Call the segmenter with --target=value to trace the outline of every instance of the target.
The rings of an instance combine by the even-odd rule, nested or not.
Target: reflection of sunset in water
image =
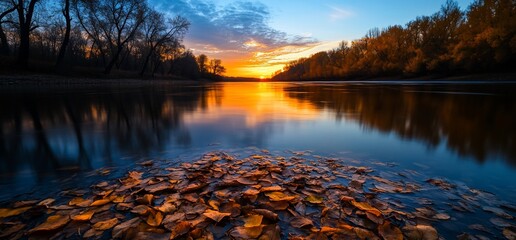
[[[293,98],[289,98],[283,89],[286,85],[282,83],[259,82],[261,83],[223,83],[222,94],[215,91],[210,93],[207,99],[207,110],[193,112],[185,116],[185,121],[192,123],[196,122],[200,123],[204,122],[215,121],[230,116],[240,116],[245,118],[246,127],[252,127],[258,124],[276,120],[290,121],[303,120],[310,120],[314,119],[322,113],[318,110],[310,103],[297,100]]]

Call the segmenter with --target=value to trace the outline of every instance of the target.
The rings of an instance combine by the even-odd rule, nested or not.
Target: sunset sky
[[[343,40],[349,41],[360,38],[370,29],[376,27],[382,28],[396,24],[404,24],[418,16],[434,14],[446,0],[414,0],[410,1],[402,0],[289,0],[266,0],[244,1],[216,0],[150,0],[158,9],[174,15],[180,15],[187,18],[191,23],[190,29],[185,38],[184,44],[196,54],[205,54],[209,57],[221,59],[227,70],[225,75],[232,76],[267,78],[276,71],[282,69],[285,63],[302,57],[306,57],[317,52],[334,48]],[[458,0],[459,6],[464,10],[474,0]]]

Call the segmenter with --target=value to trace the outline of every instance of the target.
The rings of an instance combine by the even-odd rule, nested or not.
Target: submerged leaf
[[[90,210],[85,212],[84,212],[74,216],[72,216],[72,220],[77,221],[89,221],[95,213],[95,211]]]
[[[357,202],[353,200],[351,202],[353,206],[354,206],[363,211],[365,211],[373,214],[378,217],[381,216],[381,211],[373,207],[366,202]]]
[[[11,209],[1,208],[0,211],[0,218],[4,218],[18,215],[23,213],[30,209],[32,207],[24,207],[20,208]]]
[[[100,221],[96,223],[92,226],[92,228],[98,231],[103,231],[109,229],[110,229],[117,224],[119,220],[117,218],[113,218],[108,220],[102,221]]]
[[[179,223],[172,229],[172,232],[170,236],[170,239],[174,239],[178,237],[182,236],[190,231],[192,225],[190,222],[184,221]]]
[[[406,236],[410,239],[419,240],[437,240],[438,238],[438,234],[436,230],[432,227],[427,225],[418,225],[414,226],[408,225],[402,229],[405,235]]]
[[[394,226],[387,221],[385,221],[384,224],[383,224],[378,227],[378,231],[381,236],[386,240],[403,240],[403,235],[400,229]]]
[[[202,214],[205,216],[215,221],[215,222],[219,222],[225,217],[227,217],[231,215],[231,213],[221,213],[221,212],[208,209]]]
[[[263,228],[263,226],[249,227],[244,227],[240,226],[234,228],[229,231],[229,235],[233,238],[238,239],[247,239],[256,238],[260,236],[262,232]]]
[[[304,217],[298,216],[299,217],[294,217],[290,222],[290,224],[294,227],[298,228],[309,227],[313,226],[313,224],[312,220],[309,219]]]
[[[35,232],[48,231],[52,231],[60,228],[65,226],[70,220],[71,219],[67,216],[63,215],[55,215],[48,217],[46,221],[43,223],[28,231],[30,232],[27,233],[31,234]]]
[[[114,227],[112,233],[112,238],[118,238],[122,236],[126,231],[137,226],[141,221],[139,217],[136,217],[132,219],[124,222]]]
[[[323,198],[318,196],[313,195],[309,195],[311,196],[308,196],[305,200],[313,204],[321,204],[323,202]]]
[[[260,226],[262,222],[263,216],[261,215],[256,215],[255,214],[248,216],[244,221],[244,227],[253,227]]]

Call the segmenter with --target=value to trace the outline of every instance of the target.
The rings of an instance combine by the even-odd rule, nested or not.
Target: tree
[[[143,25],[143,32],[145,39],[145,44],[147,49],[147,53],[144,59],[143,66],[140,75],[144,75],[145,72],[150,59],[152,55],[158,55],[160,54],[156,51],[165,44],[174,45],[181,41],[182,38],[188,29],[189,23],[185,18],[178,16],[176,18],[165,21],[165,17],[160,13],[154,10],[149,10],[146,20]]]
[[[115,64],[118,60],[127,43],[132,40],[145,19],[146,13],[148,9],[144,1],[136,0],[77,0],[75,7],[76,14],[81,25],[86,32],[97,46],[104,58],[110,58],[105,67],[104,73],[109,74]],[[104,46],[108,46],[107,50]]]
[[[37,27],[33,21],[33,16],[36,4],[40,0],[27,0],[29,1],[22,0],[18,0],[18,3],[16,3],[12,0],[13,5],[16,5],[17,9],[18,17],[18,27],[20,43],[18,52],[19,52],[17,61],[18,65],[22,68],[27,68],[28,66],[29,55],[30,47],[30,33]]]
[[[208,71],[208,59],[206,55],[202,54],[197,57],[197,61],[201,74],[206,74]]]
[[[4,9],[0,14],[0,55],[6,55],[6,56],[10,54],[10,49],[8,40],[4,30],[2,26],[3,23],[5,23],[4,20],[7,16],[16,10],[17,10],[17,6],[18,5],[13,2],[9,2],[6,0],[2,0],[0,3],[0,9]]]
[[[64,0],[65,5],[62,11],[64,18],[65,18],[66,26],[65,34],[63,38],[59,52],[56,63],[56,70],[60,72],[63,66],[63,60],[65,56],[66,50],[68,46],[70,39],[71,26],[70,7],[70,0]]]
[[[211,70],[211,73],[215,75],[219,75],[223,74],[226,70],[221,64],[223,62],[219,59],[212,59],[210,62],[210,66],[209,66]]]

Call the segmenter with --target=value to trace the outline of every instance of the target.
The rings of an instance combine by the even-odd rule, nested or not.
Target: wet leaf
[[[150,207],[143,205],[139,205],[135,207],[130,211],[133,213],[141,215],[145,215],[148,214],[151,209]]]
[[[443,213],[439,213],[435,215],[434,214],[433,218],[439,220],[449,220],[451,217],[447,214]]]
[[[304,217],[298,216],[299,217],[294,217],[290,222],[290,224],[294,227],[298,228],[311,227],[313,226],[313,224],[312,220],[309,219]]]
[[[10,235],[18,232],[22,230],[27,225],[20,223],[18,223],[6,229],[2,229],[2,232],[0,234],[0,238],[4,238],[7,239],[6,237],[10,236]]]
[[[174,204],[167,202],[163,203],[160,207],[156,207],[155,209],[164,213],[168,213],[172,212],[176,210],[176,206]]]
[[[372,232],[368,230],[357,227],[356,226],[353,230],[357,236],[361,239],[374,240],[379,240],[381,239]]]
[[[0,211],[0,218],[4,218],[18,215],[23,213],[30,209],[32,207],[24,207],[20,208],[11,209],[1,208]]]
[[[130,229],[136,227],[141,221],[139,217],[136,217],[132,219],[124,222],[114,227],[112,233],[112,238],[117,238],[122,237],[122,235]]]
[[[110,229],[117,224],[119,220],[117,218],[113,218],[105,221],[101,221],[96,223],[91,227],[94,229],[98,231],[103,231],[109,229]]]
[[[219,202],[215,200],[209,200],[208,203],[208,205],[212,207],[213,209],[218,210],[219,210],[220,202]]]
[[[99,236],[103,234],[103,231],[101,231],[93,229],[90,229],[84,233],[83,238],[91,238],[95,236]]]
[[[92,202],[90,205],[90,207],[99,206],[101,206],[109,203],[113,200],[110,198],[106,198],[98,200]]]
[[[190,222],[185,221],[178,223],[172,230],[172,232],[170,236],[170,239],[176,239],[176,238],[184,235],[190,231],[191,227],[192,227]]]
[[[354,206],[363,211],[365,211],[373,214],[378,217],[381,216],[381,211],[373,207],[366,202],[357,202],[353,200],[351,202],[353,206]]]
[[[508,239],[508,240],[512,240],[516,239],[516,229],[514,228],[510,229],[512,228],[504,228],[502,234],[503,232],[504,237]]]
[[[281,192],[269,192],[264,194],[271,199],[270,200],[272,201],[289,201],[293,200],[297,198],[296,196],[290,196],[285,194]]]
[[[439,239],[437,231],[433,227],[426,225],[418,225],[414,226],[408,225],[402,229],[404,234],[408,239],[421,240],[435,240]]]
[[[304,199],[307,201],[313,204],[322,204],[323,200],[323,198],[318,196],[312,195],[311,195]]]
[[[243,193],[244,196],[255,196],[259,194],[260,192],[259,190],[252,188],[250,188],[245,191]]]
[[[378,227],[378,231],[380,235],[381,236],[386,240],[403,240],[403,235],[400,229],[395,226],[394,226],[387,221],[385,221],[384,224],[383,224]]]
[[[163,215],[162,212],[158,211],[155,212],[150,214],[149,215],[146,221],[148,225],[155,227],[157,227],[161,225],[163,219]]]
[[[74,216],[72,216],[72,220],[77,221],[89,221],[95,213],[95,211],[89,210],[91,211],[87,211]]]
[[[186,193],[198,190],[206,186],[208,184],[204,183],[193,183],[180,190],[178,191],[181,193]]]
[[[269,203],[268,204],[275,210],[286,210],[289,206],[289,202],[285,201],[274,201]]]
[[[221,212],[208,209],[202,214],[205,216],[215,221],[216,222],[220,222],[222,219],[231,215],[231,213],[221,213]]]
[[[43,223],[28,231],[28,235],[36,232],[47,231],[53,231],[65,226],[70,220],[71,219],[67,216],[63,215],[55,215],[48,217],[46,221]]]
[[[270,220],[277,221],[278,219],[278,215],[275,213],[269,210],[265,209],[253,209],[252,212],[257,214],[261,215]]]
[[[263,187],[259,190],[262,192],[280,192],[285,190],[281,187],[277,185],[273,185],[275,186]]]
[[[263,226],[249,227],[243,227],[239,226],[234,228],[229,231],[229,235],[233,238],[238,239],[250,239],[259,237],[261,235],[263,228]]]
[[[136,199],[136,202],[141,203],[139,204],[152,205],[154,197],[154,195],[150,194],[145,194],[145,195]]]
[[[244,227],[253,227],[260,226],[262,222],[263,217],[262,215],[258,215],[252,214],[245,218],[244,223]]]
[[[269,226],[265,226],[262,230],[262,234],[259,239],[260,240],[280,240],[281,238],[281,230],[279,226],[277,225],[267,225]]]
[[[46,206],[50,205],[55,202],[55,199],[51,198],[47,198],[49,199],[46,199],[42,201],[39,203],[37,204],[40,206]]]
[[[132,171],[131,170],[128,174],[129,177],[136,180],[142,179],[141,178],[143,174],[142,172]]]

